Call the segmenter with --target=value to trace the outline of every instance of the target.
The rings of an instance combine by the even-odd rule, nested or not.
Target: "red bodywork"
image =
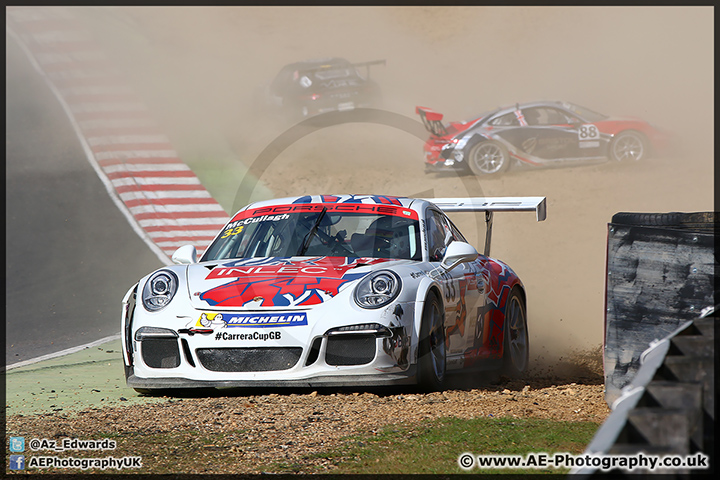
[[[480,118],[465,122],[452,122],[448,125],[443,125],[442,122],[444,115],[425,107],[417,106],[416,113],[420,115],[426,127],[431,134],[424,146],[426,163],[433,164],[445,161],[440,157],[440,153],[444,145],[450,143],[455,136],[471,127],[475,125]]]
[[[672,134],[666,131],[658,129],[652,126],[647,122],[639,118],[627,117],[610,117],[609,119],[594,123],[598,128],[601,133],[609,134],[614,136],[624,131],[632,130],[640,132],[649,140],[652,151],[657,154],[662,154],[671,148],[672,140]]]

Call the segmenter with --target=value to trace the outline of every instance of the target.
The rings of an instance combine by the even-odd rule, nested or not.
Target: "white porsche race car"
[[[127,384],[142,393],[187,387],[324,386],[416,384],[427,390],[442,389],[447,374],[457,370],[502,368],[509,374],[521,374],[528,366],[528,338],[525,289],[511,267],[488,256],[493,211],[535,211],[538,222],[545,219],[545,197],[448,198],[427,200],[384,196],[320,195],[257,202],[240,210],[215,238],[198,262],[194,246],[180,247],[171,258],[177,265],[164,267],[141,279],[124,297],[121,333]],[[469,244],[444,212],[485,212],[487,234],[484,255]]]

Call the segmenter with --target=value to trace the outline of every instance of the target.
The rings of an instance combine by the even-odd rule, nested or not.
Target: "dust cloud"
[[[713,7],[99,7],[76,9],[167,127],[177,149],[228,211],[236,207],[232,203],[247,166],[271,141],[291,126],[266,115],[256,104],[263,86],[288,62],[337,55],[354,62],[385,59],[388,64],[372,68],[371,75],[382,87],[385,109],[414,119],[414,106],[423,105],[444,113],[448,121],[466,120],[497,106],[535,100],[568,100],[606,114],[640,117],[675,134],[679,145],[672,155],[632,165],[612,163],[559,169],[514,171],[492,179],[423,174],[422,140],[382,124],[348,124],[329,127],[300,139],[280,154],[262,176],[256,198],[319,193],[372,193],[410,196],[429,191],[436,196],[487,196],[542,195],[548,198],[548,220],[540,224],[526,213],[496,215],[492,255],[511,264],[527,286],[532,355],[551,363],[572,348],[595,347],[602,343],[607,222],[618,211],[705,211],[713,209],[714,56]],[[456,222],[476,246],[483,248],[477,216],[459,214]]]

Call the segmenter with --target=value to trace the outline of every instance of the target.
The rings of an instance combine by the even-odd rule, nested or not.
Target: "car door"
[[[465,353],[474,346],[476,330],[477,316],[482,309],[484,286],[481,279],[478,289],[479,267],[476,262],[468,262],[460,265],[448,272],[443,272],[438,276],[443,289],[445,312],[445,325],[447,360],[448,368],[459,368],[463,366]],[[429,209],[426,218],[428,238],[430,261],[439,263],[442,259],[447,245],[453,241],[466,241],[459,232],[443,213],[434,209]]]
[[[527,126],[516,131],[513,143],[521,153],[535,157],[541,160],[552,161],[574,159],[582,156],[579,146],[578,133],[579,125],[570,123],[570,119],[562,110],[547,106],[537,106],[522,109],[522,113]]]
[[[599,128],[594,124],[587,120],[581,118],[569,110],[562,108],[556,110],[566,117],[568,123],[576,133],[577,137],[577,144],[578,148],[577,155],[580,158],[596,158],[603,157],[604,153],[603,149],[606,142],[602,140]]]

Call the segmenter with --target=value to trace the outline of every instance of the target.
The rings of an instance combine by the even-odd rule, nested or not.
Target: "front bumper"
[[[453,171],[455,172],[464,170],[465,165],[461,162],[456,162],[452,160],[448,160],[442,159],[441,161],[433,162],[434,163],[428,162],[425,163],[425,173],[429,173],[446,172]]]
[[[415,375],[410,372],[409,354],[410,340],[406,330],[395,328],[392,336],[376,336],[365,334],[319,335],[304,344],[296,339],[288,343],[282,339],[276,341],[270,340],[243,345],[232,341],[219,343],[213,341],[217,333],[194,341],[182,333],[177,337],[148,337],[140,341],[134,341],[132,375],[128,375],[128,385],[134,387],[161,388],[165,385],[201,386],[304,385],[322,384],[331,385],[353,384],[357,378],[368,384],[411,383]]]
[[[357,384],[378,385],[414,383],[415,375],[412,366],[416,352],[410,349],[417,342],[414,327],[414,302],[395,302],[392,306],[372,311],[349,311],[339,320],[334,310],[328,309],[334,323],[323,322],[317,312],[231,314],[225,313],[224,319],[218,322],[219,315],[207,313],[203,327],[200,322],[174,323],[160,320],[138,322],[125,343],[130,347],[126,352],[127,384],[136,388],[155,388],[280,386],[347,385]],[[278,324],[241,324],[230,319],[244,316],[272,322],[278,317]],[[303,320],[295,325],[286,324],[281,327],[279,318]],[[196,319],[202,317],[199,311],[184,319]],[[406,312],[401,320],[392,312]],[[143,318],[149,315],[137,311]]]
[[[404,372],[388,374],[358,375],[339,375],[299,379],[287,379],[283,380],[273,379],[241,380],[195,380],[178,377],[154,378],[145,378],[139,377],[132,373],[127,377],[127,386],[134,388],[163,389],[186,388],[242,388],[265,387],[288,387],[303,388],[351,386],[373,386],[410,385],[416,383],[416,368],[413,364]]]

